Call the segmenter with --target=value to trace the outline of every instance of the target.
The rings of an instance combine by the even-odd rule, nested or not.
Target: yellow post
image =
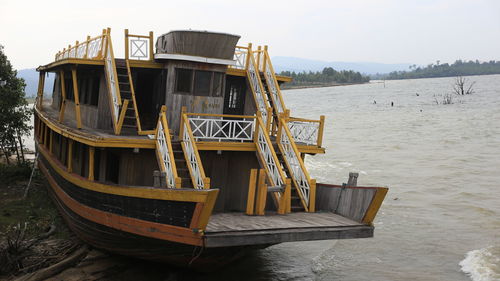
[[[267,55],[268,47],[266,44],[264,47],[264,51],[265,55],[264,56],[263,67],[263,71],[265,71],[267,64],[266,65],[267,60],[266,59]]]
[[[245,69],[249,69],[248,68],[250,61],[250,56],[252,55],[251,53],[252,43],[248,43],[248,47],[247,54],[246,58]]]
[[[315,212],[316,194],[316,179],[311,179],[310,182],[310,188],[309,199],[309,203],[308,212]]]
[[[291,211],[291,179],[289,178],[287,178],[285,182],[286,183],[285,192],[284,196],[286,201],[286,213],[290,213]]]
[[[260,71],[260,67],[261,51],[261,46],[258,46],[257,51],[257,62],[256,60],[257,67],[257,71]]]
[[[267,132],[271,132],[271,122],[273,118],[273,109],[270,107],[268,107],[267,110],[267,118],[266,122],[265,126],[266,124],[266,129],[269,131]]]
[[[80,129],[82,128],[81,117],[80,105],[79,100],[79,95],[78,86],[76,69],[74,68],[73,67],[72,72],[73,89],[74,95],[75,105],[75,109],[77,124],[77,128]]]
[[[184,128],[184,121],[183,117],[187,110],[186,106],[182,106],[181,109],[180,123],[179,134],[179,139],[181,140],[185,139],[183,138]]]
[[[246,214],[249,215],[254,215],[255,193],[257,178],[257,169],[251,169],[250,174],[248,190],[247,206],[246,210]]]
[[[323,115],[320,116],[320,121],[318,133],[317,146],[320,147],[322,146],[323,134],[324,134],[325,116]]]
[[[125,99],[121,108],[121,109],[117,126],[117,131],[116,135],[119,135],[121,131],[123,124],[126,113],[128,107],[129,101],[128,99]]]
[[[204,177],[203,179],[204,185],[204,189],[210,189],[210,178],[208,177]]]
[[[38,103],[37,105],[39,109],[42,109],[43,99],[44,84],[45,80],[45,72],[40,72],[39,76],[39,80],[38,97]]]
[[[85,48],[85,52],[84,57],[86,60],[88,57],[88,50],[89,42],[91,37],[88,35],[87,36],[86,44]]]
[[[181,188],[182,180],[180,177],[176,177],[175,180],[175,187],[177,188]]]
[[[64,75],[64,71],[62,70],[60,71],[61,89],[61,97],[62,101],[61,102],[61,106],[59,114],[59,122],[63,122],[64,116],[65,107],[66,99],[65,80]]]
[[[124,30],[125,34],[124,38],[125,42],[125,59],[128,60],[129,58],[129,42],[128,38],[129,30],[127,29]]]
[[[266,181],[266,173],[264,169],[260,169],[259,171],[258,186],[257,194],[256,211],[256,215],[264,215],[265,213],[265,209],[267,193],[267,189],[265,181]]]
[[[72,171],[72,167],[73,145],[74,141],[72,139],[68,139],[68,146],[67,163],[67,169],[70,174]]]
[[[88,180],[93,181],[94,179],[94,163],[95,151],[95,147],[89,146],[89,167]]]
[[[150,61],[153,61],[154,59],[154,51],[153,44],[154,40],[153,35],[153,31],[150,31],[149,34],[149,43],[150,57]]]
[[[53,132],[54,131],[50,130],[49,137],[49,151],[52,155],[53,151]]]
[[[255,128],[254,139],[254,143],[258,144],[258,136],[260,128],[260,124],[259,119],[263,118],[262,117],[261,113],[262,112],[258,111],[256,113],[256,118],[255,123],[256,121]]]

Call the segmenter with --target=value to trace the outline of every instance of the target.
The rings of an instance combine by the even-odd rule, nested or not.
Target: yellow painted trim
[[[199,202],[206,203],[208,195],[219,192],[217,189],[205,189],[201,190],[191,189],[160,189],[149,187],[143,187],[116,185],[104,184],[97,182],[91,181],[78,175],[68,172],[66,168],[57,160],[51,157],[45,147],[38,145],[39,150],[54,170],[66,180],[82,188],[102,193],[151,199],[193,202]]]
[[[63,122],[64,118],[65,107],[66,103],[66,94],[65,85],[64,70],[62,70],[60,71],[61,91],[61,106],[59,114],[59,122]]]
[[[255,200],[256,184],[257,180],[257,169],[251,169],[250,174],[248,190],[246,213],[248,215],[252,215],[254,214]]]
[[[255,143],[253,142],[218,142],[202,141],[198,141],[200,142],[196,142],[196,143],[198,150],[211,151],[221,150],[224,151],[256,151]]]
[[[129,101],[128,99],[125,99],[122,105],[121,109],[117,126],[117,135],[120,135],[124,120],[126,113],[128,107]]]
[[[133,60],[129,60],[130,62],[130,67],[141,68],[152,68],[159,69],[164,68],[164,65],[161,63],[157,63],[153,61],[143,61]]]
[[[93,181],[94,179],[94,171],[95,167],[94,163],[95,153],[95,148],[91,146],[89,146],[89,170],[88,179],[89,181]]]
[[[325,154],[326,149],[322,147],[320,147],[309,145],[299,145],[297,144],[296,146],[300,153],[315,154]]]
[[[370,224],[372,223],[381,206],[382,203],[388,191],[388,188],[382,187],[378,188],[373,198],[371,203],[368,208],[362,221],[363,223]]]
[[[218,189],[217,189],[212,190],[208,195],[207,193],[207,198],[204,204],[204,206],[198,222],[198,228],[201,230],[205,230],[207,226],[217,199],[219,190]]]
[[[98,136],[89,134],[79,131],[75,131],[71,128],[59,123],[55,123],[51,121],[46,117],[36,108],[35,111],[42,122],[56,132],[66,137],[91,146],[98,147],[109,147],[132,148],[139,148],[156,149],[155,141],[147,138],[142,139],[122,138],[117,137],[115,138],[105,138]]]
[[[174,182],[175,188],[181,188],[181,181],[178,175],[172,148],[171,142],[171,138],[169,130],[168,122],[166,118],[166,107],[167,106],[163,105],[160,112],[158,120],[157,127],[155,135],[156,153],[158,164],[162,171],[167,172],[167,169],[163,161],[163,157],[160,153],[159,144],[157,140],[159,132],[158,128],[160,123],[162,124],[164,132],[164,136],[168,151],[171,162],[170,164],[172,169],[172,175],[174,178],[175,184]]]
[[[132,99],[134,111],[134,113],[139,134],[142,130],[142,129],[139,115],[137,105],[135,94],[135,88],[133,82],[130,66],[128,58],[125,60],[126,64],[127,74],[128,76],[130,88]],[[127,46],[128,49],[128,38],[126,38]],[[128,30],[126,30],[126,35],[128,35]],[[128,52],[127,55],[128,57]]]
[[[79,96],[78,86],[76,69],[73,69],[71,70],[72,74],[72,78],[74,95],[75,103],[75,109],[77,124],[77,128],[80,129],[82,128],[81,115],[80,107]]]
[[[62,59],[48,64],[43,66],[40,66],[36,69],[39,71],[44,71],[48,72],[54,70],[54,68],[58,66],[71,64],[72,65],[104,65],[104,61],[100,59],[99,60],[93,59],[87,59],[69,58],[65,58],[67,59]]]

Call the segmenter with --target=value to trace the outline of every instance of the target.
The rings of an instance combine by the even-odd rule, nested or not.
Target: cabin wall
[[[252,91],[251,90],[250,85],[248,85],[248,80],[245,81],[247,81],[247,85],[246,90],[247,88],[245,95],[244,114],[245,115],[253,115],[256,113],[257,109]]]
[[[113,128],[112,117],[110,108],[110,104],[107,85],[106,78],[103,73],[100,78],[99,95],[99,100],[97,112],[97,129],[107,129],[112,130]]]
[[[200,113],[223,114],[223,110],[224,100],[223,96],[224,90],[224,85],[222,85],[222,93],[219,97],[209,96],[198,96],[191,94],[183,94],[176,92],[176,69],[180,68],[185,69],[201,70],[219,72],[224,73],[221,81],[225,81],[225,72],[227,67],[224,65],[215,65],[203,63],[198,63],[183,61],[169,61],[167,65],[167,70],[166,93],[165,104],[167,107],[167,115],[169,126],[175,133],[179,133],[180,119],[180,113],[183,106],[186,106],[187,112]]]
[[[216,212],[241,212],[246,210],[250,172],[251,169],[255,169],[260,168],[255,152],[222,151],[221,154],[217,154],[217,151],[200,151],[200,155],[204,168],[207,177],[210,177],[211,183],[211,188],[216,188],[220,189],[214,210]]]
[[[156,157],[155,151],[151,149],[140,149],[139,153],[134,153],[132,149],[120,149],[120,169],[119,184],[137,186],[153,186],[153,172],[159,169]]]
[[[61,84],[60,75],[56,73],[55,78],[54,87],[52,95],[52,103],[51,107],[54,109],[58,110],[60,109],[61,99]]]
[[[89,105],[80,104],[81,117],[82,123],[85,126],[92,128],[97,128],[98,122],[98,107]]]

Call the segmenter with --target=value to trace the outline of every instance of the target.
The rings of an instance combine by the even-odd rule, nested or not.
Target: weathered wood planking
[[[340,227],[351,226],[361,226],[363,224],[344,217],[340,215],[329,212],[308,213],[304,212],[296,212],[285,215],[248,216],[243,213],[221,213],[212,215],[205,233],[220,232],[268,230],[277,229],[302,228]]]
[[[310,213],[298,212],[285,215],[255,216],[248,216],[242,213],[233,213],[213,214],[210,220],[205,233],[205,247],[224,247],[248,245],[258,245],[273,244],[285,242],[318,240],[335,239],[364,238],[373,237],[373,226],[361,224],[352,220],[330,212],[316,213]]]
[[[352,187],[347,186],[344,188],[340,186],[321,184],[317,183],[317,194],[316,198],[317,202],[317,210],[334,212],[341,215],[356,221],[361,222],[369,207],[377,190],[376,188]]]

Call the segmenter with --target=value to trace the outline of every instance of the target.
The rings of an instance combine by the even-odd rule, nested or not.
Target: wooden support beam
[[[129,101],[128,99],[125,99],[121,108],[121,109],[117,126],[117,131],[116,135],[120,135],[124,120],[126,113],[128,107]]]
[[[89,146],[89,167],[88,180],[93,181],[94,179],[94,165],[95,151],[95,147]]]
[[[63,122],[64,118],[64,114],[66,101],[66,96],[65,83],[64,72],[62,69],[60,72],[61,90],[61,106],[59,114],[59,122]]]
[[[129,30],[127,29],[126,28],[124,32],[125,34],[124,38],[125,40],[125,59],[128,60],[129,58]]]
[[[81,115],[80,107],[79,96],[78,85],[76,68],[74,68],[70,71],[72,71],[72,76],[73,88],[75,104],[75,111],[77,124],[77,128],[80,129],[82,128]]]
[[[245,69],[249,69],[248,68],[250,61],[250,56],[252,55],[251,52],[252,47],[252,43],[248,43],[248,47],[246,59],[245,65]]]
[[[291,213],[291,179],[289,178],[287,178],[285,182],[286,184],[284,196],[285,200],[285,212],[287,213]]]
[[[54,135],[53,137],[54,134],[52,130],[50,130],[49,139],[49,151],[52,155],[53,151],[53,139]]]
[[[246,214],[248,215],[252,215],[254,214],[255,200],[255,196],[257,177],[257,169],[251,169],[248,190],[248,194],[247,203]]]
[[[70,173],[72,173],[72,167],[73,151],[73,147],[74,141],[72,139],[68,139],[68,145],[67,162],[67,171]]]
[[[39,75],[38,93],[37,107],[40,109],[42,109],[43,100],[43,96],[45,77],[45,72],[41,71]]]
[[[266,180],[266,173],[264,169],[260,169],[259,172],[258,183],[257,194],[256,209],[255,214],[258,215],[264,215],[265,213],[265,208],[267,196],[267,187],[265,182]]]
[[[150,57],[150,61],[154,61],[154,51],[153,46],[154,38],[153,31],[150,31],[149,34],[149,47]]]
[[[325,117],[326,116],[322,115],[320,117],[320,121],[318,133],[317,140],[317,146],[320,147],[322,146],[323,136],[324,133]]]
[[[267,64],[267,62],[265,58],[267,56],[264,56],[263,67],[263,71],[265,71]],[[264,45],[264,51],[266,54],[268,50],[268,46],[266,45]]]
[[[316,179],[311,179],[310,182],[310,186],[309,201],[309,205],[308,212],[315,212],[316,198]]]

